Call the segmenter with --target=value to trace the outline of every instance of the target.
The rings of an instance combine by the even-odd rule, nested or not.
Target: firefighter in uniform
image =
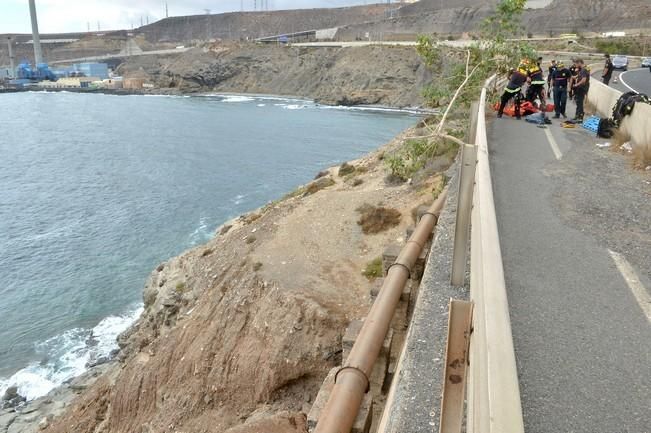
[[[548,68],[548,74],[547,79],[548,91],[547,96],[551,98],[551,91],[553,87],[554,83],[553,82],[553,76],[558,67],[556,60],[551,60],[551,64]]]
[[[572,84],[574,92],[576,105],[576,112],[574,120],[582,123],[584,115],[584,101],[589,89],[590,83],[590,72],[588,68],[586,68],[582,59],[576,59],[575,64],[577,68],[577,77],[574,79]]]
[[[562,115],[565,119],[566,117],[567,89],[571,74],[570,70],[564,66],[562,61],[558,63],[551,79],[553,87],[553,93],[555,114],[554,118],[558,118]]]
[[[513,70],[509,78],[509,82],[506,87],[502,96],[500,105],[497,116],[501,118],[508,101],[513,98],[515,102],[515,110],[516,118],[520,120],[520,113],[521,93],[522,87],[527,80],[528,68],[528,63],[523,60],[515,71]]]
[[[537,97],[540,101],[540,109],[544,110],[546,107],[545,88],[546,81],[544,78],[542,69],[538,64],[534,63],[529,66],[528,71],[528,78],[530,83],[527,92],[526,100],[533,103]]]
[[[578,74],[578,68],[577,68],[575,59],[572,59],[572,64],[569,68],[570,74],[570,80],[568,86],[568,95],[570,99],[574,99],[574,85],[576,78]]]

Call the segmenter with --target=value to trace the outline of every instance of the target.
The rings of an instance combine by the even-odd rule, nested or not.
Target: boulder
[[[0,406],[3,408],[14,408],[25,402],[26,402],[26,397],[20,395],[16,386],[12,386],[6,389],[4,396],[3,394],[2,400]]]

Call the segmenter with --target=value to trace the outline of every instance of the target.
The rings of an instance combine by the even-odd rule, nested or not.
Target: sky
[[[101,30],[129,29],[140,25],[141,17],[145,24],[148,16],[150,23],[165,17],[165,0],[36,0],[39,29],[41,33],[79,32],[87,31],[89,24],[92,31],[97,31],[98,22]],[[229,11],[239,11],[243,4],[245,10],[253,10],[254,0],[167,0],[170,16],[204,14],[209,8],[212,14]],[[28,0],[0,0],[0,33],[31,33]],[[361,0],[256,0],[259,8],[262,1],[268,2],[269,9],[285,9],[319,7],[336,7],[379,2],[384,0],[369,1]]]

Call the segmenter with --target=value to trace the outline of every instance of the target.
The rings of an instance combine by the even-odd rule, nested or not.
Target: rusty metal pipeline
[[[369,391],[370,383],[369,379],[385,338],[405,285],[415,264],[435,225],[445,202],[447,191],[447,186],[426,213],[421,218],[408,242],[402,249],[396,260],[389,269],[381,289],[367,316],[356,340],[346,361],[335,377],[335,383],[315,429],[315,433],[349,433],[358,414],[364,394]]]

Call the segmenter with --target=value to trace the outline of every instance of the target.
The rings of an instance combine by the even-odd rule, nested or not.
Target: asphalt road
[[[648,67],[643,69],[636,69],[627,71],[620,74],[619,78],[620,84],[624,84],[626,88],[629,87],[640,93],[644,93],[651,96],[651,72]]]
[[[651,433],[651,318],[618,268],[610,250],[621,253],[631,264],[643,286],[641,294],[648,296],[651,232],[650,175],[632,171],[626,157],[596,147],[593,136],[582,130],[564,130],[556,123],[547,129],[509,118],[492,120],[488,130],[496,207],[509,301],[526,433]],[[548,133],[553,137],[562,155],[558,160],[551,149]]]
[[[651,95],[651,73],[648,68],[637,68],[626,71],[622,71],[620,70],[614,71],[609,86],[623,92],[628,92],[632,89],[640,93]],[[593,68],[592,79],[601,81],[601,68]]]

